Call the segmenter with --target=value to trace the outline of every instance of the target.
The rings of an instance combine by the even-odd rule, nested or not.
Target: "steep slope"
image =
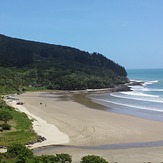
[[[0,34],[0,66],[3,67],[8,68],[12,71],[14,66],[14,73],[17,73],[20,77],[22,82],[18,85],[25,86],[45,87],[51,89],[66,89],[71,90],[78,89],[97,88],[101,88],[110,87],[127,81],[127,74],[125,68],[107,58],[101,54],[95,53],[91,54],[87,52],[74,48],[65,46],[55,45],[19,39],[8,37]]]

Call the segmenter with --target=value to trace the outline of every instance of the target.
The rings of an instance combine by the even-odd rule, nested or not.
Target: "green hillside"
[[[112,87],[117,84],[121,84],[127,82],[127,74],[125,68],[107,58],[101,54],[97,53],[90,53],[74,48],[65,46],[49,44],[13,38],[2,35],[0,35],[0,87],[1,91],[7,88],[8,91],[12,90],[16,90],[23,87],[43,87],[47,89],[75,90],[91,88],[101,88]]]

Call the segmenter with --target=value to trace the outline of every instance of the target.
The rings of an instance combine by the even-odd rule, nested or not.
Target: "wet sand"
[[[122,163],[162,163],[163,161],[163,157],[162,153],[163,151],[163,147],[142,148],[136,148],[109,150],[95,150],[75,148],[65,147],[56,147],[58,148],[53,148],[45,150],[34,151],[34,153],[38,155],[44,154],[48,154],[67,153],[71,155],[72,155],[73,163],[79,163],[80,158],[87,155],[97,155],[101,156],[106,159],[109,163],[117,163],[115,162]]]

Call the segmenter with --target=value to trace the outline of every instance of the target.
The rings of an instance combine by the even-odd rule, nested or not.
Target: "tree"
[[[71,163],[72,161],[72,159],[70,155],[69,154],[65,154],[64,153],[60,154],[56,154],[56,160],[57,158],[59,162],[64,163]]]
[[[24,158],[32,158],[33,156],[33,155],[32,151],[25,146],[21,144],[14,144],[12,145],[7,147],[7,155],[12,158],[16,158],[16,157],[20,159],[21,157],[21,159]]]
[[[81,161],[79,162],[82,163],[108,163],[105,159],[99,156],[93,155],[90,155],[82,157]]]
[[[0,112],[0,120],[4,122],[5,124],[10,120],[13,118],[11,114],[6,111],[2,110]]]
[[[64,46],[54,45],[29,41],[7,37],[3,35],[0,35],[0,94],[8,94],[16,91],[20,88],[24,87],[28,88],[28,86],[48,88],[49,89],[74,90],[81,90],[89,88],[104,88],[128,82],[127,78],[127,73],[125,68],[107,58],[101,54],[95,52],[92,54],[88,52],[82,51],[78,49]]]

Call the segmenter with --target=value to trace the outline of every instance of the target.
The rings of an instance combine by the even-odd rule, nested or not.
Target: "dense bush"
[[[34,156],[30,161],[30,163],[47,163],[45,162],[50,163],[57,163],[57,160],[55,155],[44,155],[40,156]]]
[[[33,159],[30,160],[30,163],[47,163],[45,162],[50,163],[71,163],[72,161],[71,156],[67,154],[58,154],[54,155],[46,155],[38,156],[34,156]]]
[[[53,155],[45,155],[37,156],[33,155],[32,151],[23,145],[19,144],[15,144],[7,147],[7,153],[3,154],[0,155],[0,160],[4,162],[8,162],[7,161],[12,159],[12,163],[71,163],[72,161],[72,157],[68,154],[63,154],[65,153]],[[105,159],[99,156],[93,155],[90,155],[82,157],[80,163],[108,163]]]
[[[4,110],[0,110],[0,121],[4,121],[2,122],[6,123],[13,118],[11,114],[8,112]]]
[[[124,67],[123,67],[107,58],[101,54],[97,53],[90,53],[73,48],[64,46],[51,45],[47,44],[10,38],[0,34],[1,43],[0,41],[0,67],[0,87],[0,92],[5,93],[11,91],[21,90],[26,86],[41,87],[51,89],[71,90],[93,88],[104,88],[112,86],[116,84],[124,83],[128,80],[126,79],[127,73]]]
[[[10,130],[11,128],[11,126],[9,124],[5,123],[3,124],[1,124],[0,127],[2,127],[3,130]]]
[[[51,67],[51,65],[59,66],[62,70],[62,65],[65,70],[69,67],[73,68],[73,69],[78,67],[78,69],[82,68],[90,68],[88,69],[96,68],[96,71],[99,67],[102,70],[101,68],[115,72],[120,76],[126,76],[127,74],[125,69],[121,66],[111,60],[107,58],[101,54],[95,52],[93,53],[92,54],[75,48],[57,45],[52,45],[48,44],[29,41],[18,39],[11,38],[3,35],[0,35],[1,42],[0,43],[0,66],[7,67],[22,67],[32,65],[36,63],[38,61],[37,66],[41,64],[40,63],[42,60],[44,63],[41,63],[43,69],[44,64],[45,64]]]
[[[12,162],[17,163],[71,163],[72,161],[72,159],[70,155],[66,154],[47,155],[38,156],[34,156],[31,150],[24,146],[25,145],[18,144],[14,144],[12,145],[7,147],[7,153],[5,154],[6,158],[10,159],[11,157],[14,161]]]
[[[19,144],[14,144],[7,147],[7,155],[12,158],[16,158],[14,157],[20,158],[24,158],[22,157],[26,158],[30,158],[34,156],[33,155],[32,151],[23,145]]]
[[[105,159],[99,156],[93,155],[90,155],[82,157],[80,163],[108,163]]]
[[[58,162],[65,163],[71,163],[72,161],[72,159],[70,155],[68,154],[56,154],[56,158]]]

